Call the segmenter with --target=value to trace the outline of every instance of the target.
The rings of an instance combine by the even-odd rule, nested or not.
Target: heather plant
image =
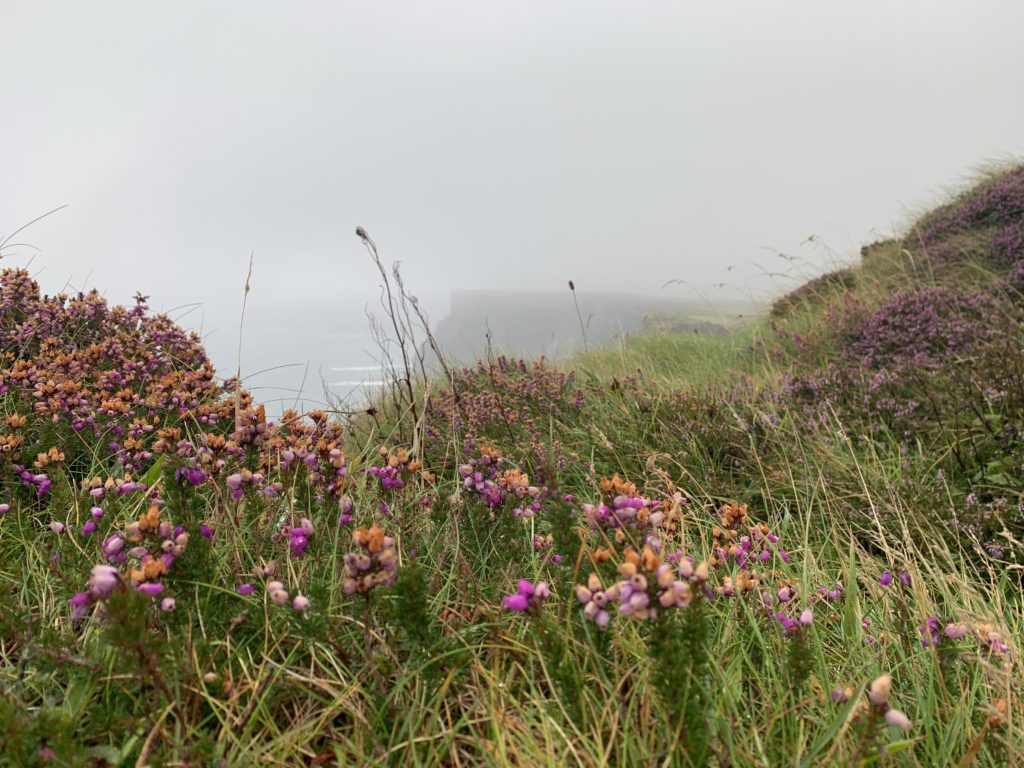
[[[396,384],[369,412],[340,421],[325,411],[268,415],[236,379],[219,380],[197,339],[145,306],[112,307],[96,294],[46,297],[23,270],[0,277],[0,764],[192,764],[857,765],[1013,765],[1024,752],[1020,720],[1022,607],[1017,566],[1022,551],[1019,320],[1010,274],[1017,261],[1013,177],[976,196],[967,194],[923,230],[931,264],[911,239],[871,246],[862,262],[800,294],[770,325],[755,324],[730,336],[680,340],[649,335],[582,356],[571,367],[493,357],[418,390],[415,349],[397,345]],[[955,262],[969,257],[995,270],[987,274]]]
[[[955,199],[931,212],[914,225],[911,234],[926,246],[965,231],[983,229],[990,226],[1016,224],[1024,215],[1024,169],[1019,166],[997,173],[958,195]]]

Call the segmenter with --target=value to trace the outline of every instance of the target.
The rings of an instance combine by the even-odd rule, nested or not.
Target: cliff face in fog
[[[517,355],[560,357],[583,348],[584,333],[591,348],[607,343],[619,335],[653,327],[674,332],[719,334],[726,331],[721,321],[727,317],[726,311],[741,308],[729,307],[717,314],[701,303],[625,294],[577,292],[579,315],[569,291],[481,291],[453,291],[449,314],[437,324],[435,331],[439,344],[447,356],[460,361],[471,360],[485,350],[489,331],[494,352]]]

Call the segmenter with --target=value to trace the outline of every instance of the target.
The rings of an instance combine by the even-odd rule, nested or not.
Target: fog
[[[242,349],[243,374],[278,364],[298,364],[271,382],[253,375],[252,385],[294,389],[334,367],[367,366],[364,307],[376,301],[379,279],[354,230],[365,226],[388,260],[401,260],[406,280],[436,321],[444,318],[452,290],[563,291],[572,278],[580,295],[610,291],[703,301],[767,297],[856,253],[862,243],[890,234],[981,163],[1024,155],[1024,4],[1017,2],[727,2],[253,2],[0,2],[0,58],[0,237],[53,207],[68,206],[17,235],[26,246],[7,250],[3,266],[29,265],[47,292],[96,287],[113,301],[126,303],[137,289],[204,334],[217,367],[231,373],[238,362],[238,326],[250,253],[254,264]]]

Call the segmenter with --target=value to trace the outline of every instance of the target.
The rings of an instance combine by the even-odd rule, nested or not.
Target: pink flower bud
[[[887,703],[891,693],[891,675],[883,674],[874,680],[869,687],[868,696],[871,702],[877,706],[881,706]]]
[[[885,720],[889,725],[904,731],[912,729],[912,723],[906,715],[900,711],[895,709],[889,709],[885,714]]]

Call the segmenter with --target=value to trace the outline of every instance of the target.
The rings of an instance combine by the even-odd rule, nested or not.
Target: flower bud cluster
[[[236,500],[242,498],[247,487],[261,488],[264,483],[264,476],[258,472],[253,472],[246,468],[232,474],[225,478],[225,482],[230,494],[231,498]]]
[[[661,549],[660,533],[672,517],[673,511],[677,511],[677,506],[670,501],[660,502],[638,495],[633,484],[623,482],[616,476],[609,480],[602,480],[602,489],[605,493],[605,498],[596,504],[584,503],[582,507],[588,526],[604,535],[610,535],[616,543],[623,544],[631,539],[630,533],[641,538],[637,543],[657,551]]]
[[[889,702],[891,694],[892,677],[886,673],[877,678],[869,685],[867,694],[869,705],[875,715],[883,717],[886,723],[900,730],[907,731],[912,728],[912,723],[904,713],[892,707]]]
[[[308,547],[309,541],[315,531],[312,523],[308,518],[302,517],[299,526],[289,528],[289,548],[292,556],[297,558],[302,556]]]
[[[708,579],[709,567],[706,561],[696,565],[691,559],[682,558],[676,567],[664,560],[649,546],[645,546],[642,553],[628,547],[618,568],[620,580],[604,588],[597,574],[591,574],[586,585],[576,585],[576,598],[584,607],[584,615],[603,629],[610,623],[610,605],[616,603],[618,614],[644,620],[656,620],[663,610],[688,607],[694,598],[696,592]]]
[[[343,592],[348,595],[366,593],[378,586],[389,586],[394,582],[396,574],[397,555],[393,547],[393,539],[385,534],[382,528],[375,523],[371,528],[360,527],[353,535],[353,541],[363,551],[348,553],[344,556],[346,575],[343,581]]]
[[[495,509],[503,504],[506,498],[506,491],[497,482],[498,473],[497,468],[501,458],[501,452],[497,449],[486,445],[481,448],[481,455],[460,466],[459,471],[463,484],[464,489],[475,493],[481,497],[489,509]]]
[[[382,446],[379,451],[381,459],[385,462],[383,466],[371,466],[366,470],[372,475],[377,478],[383,490],[398,491],[405,487],[407,477],[421,468],[421,463],[417,460],[412,458],[408,451],[402,448],[389,452],[387,448]]]
[[[787,552],[777,546],[780,537],[770,531],[767,525],[749,525],[749,518],[746,504],[726,503],[719,511],[720,526],[716,526],[712,531],[712,566],[721,566],[733,561],[745,569],[756,563],[766,564],[772,559],[773,550],[783,562],[788,563],[790,559]]]
[[[1004,654],[1009,651],[1009,647],[1003,642],[1002,635],[992,623],[979,623],[972,625],[956,622],[943,623],[937,616],[932,615],[927,617],[926,622],[917,628],[921,639],[922,648],[937,648],[949,642],[965,639],[970,635],[982,647],[993,653]]]
[[[278,605],[286,605],[290,602],[294,611],[305,614],[310,608],[310,602],[305,596],[298,594],[292,599],[284,584],[280,581],[274,580],[267,583],[266,588],[271,601]],[[244,596],[252,593],[251,585],[246,584],[239,587],[238,590],[239,594]]]

